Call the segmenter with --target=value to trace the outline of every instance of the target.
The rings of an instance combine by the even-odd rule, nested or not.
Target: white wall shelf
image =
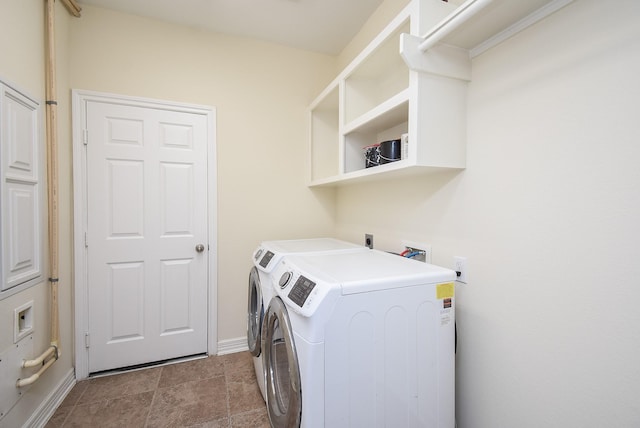
[[[321,94],[312,104],[310,110],[311,119],[310,144],[311,186],[335,185],[354,180],[359,181],[405,174],[431,168],[464,168],[464,157],[465,133],[459,131],[465,127],[466,80],[458,78],[412,70],[399,53],[403,34],[419,34],[455,10],[456,5],[438,0],[414,0],[379,33],[374,39]],[[409,149],[402,160],[369,168],[365,164],[365,147],[387,140],[398,139],[405,133],[409,135]],[[441,86],[442,79],[451,81]],[[458,123],[451,125],[452,119]]]
[[[483,52],[567,4],[573,0],[469,0],[465,1],[413,0],[370,43],[316,99],[310,107],[310,186],[333,186],[348,183],[449,170],[464,169],[466,165],[466,88],[471,78],[471,58]],[[400,138],[403,133],[408,135],[408,149],[399,161],[367,168],[364,155],[366,147],[388,140]]]

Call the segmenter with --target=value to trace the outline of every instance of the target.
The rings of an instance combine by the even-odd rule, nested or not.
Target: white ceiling
[[[339,53],[357,32],[383,0],[78,0],[79,5],[92,5],[207,30],[240,36],[250,37],[285,45],[334,55]]]

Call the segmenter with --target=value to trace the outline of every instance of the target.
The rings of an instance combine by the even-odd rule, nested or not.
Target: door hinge
[[[88,348],[90,347],[90,337],[89,333],[85,333],[85,347]]]
[[[85,248],[88,248],[88,237],[86,231],[84,234],[84,244]]]
[[[87,129],[83,129],[83,143],[84,145],[88,145],[88,131]]]

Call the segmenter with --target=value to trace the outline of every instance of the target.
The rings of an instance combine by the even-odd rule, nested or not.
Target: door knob
[[[195,248],[197,252],[203,252],[205,248],[206,247],[202,244],[197,244]]]

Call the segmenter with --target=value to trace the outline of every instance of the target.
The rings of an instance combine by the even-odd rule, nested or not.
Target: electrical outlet
[[[369,249],[373,249],[373,235],[371,234],[365,234],[365,246],[369,248]]]
[[[467,261],[466,257],[462,257],[454,256],[454,269],[457,275],[457,281],[461,283],[468,283]]]
[[[416,252],[421,253],[412,258],[415,260],[422,261],[422,262],[431,263],[431,245],[425,244],[412,241],[408,241],[404,240],[402,244],[405,250],[408,250],[412,252]]]

